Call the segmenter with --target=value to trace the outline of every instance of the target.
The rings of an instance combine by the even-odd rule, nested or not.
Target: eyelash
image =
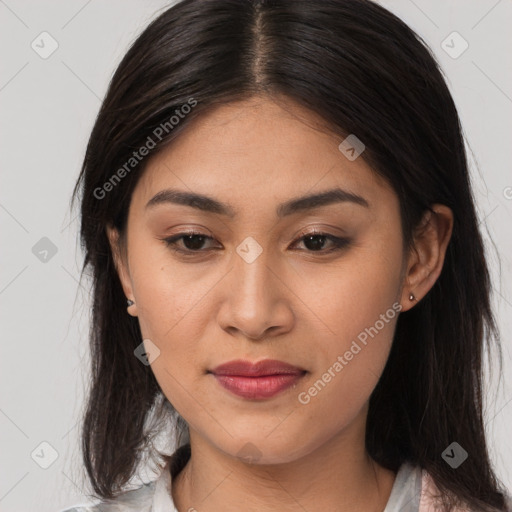
[[[300,236],[293,242],[294,244],[310,236],[319,237],[324,237],[330,240],[335,245],[331,249],[315,251],[307,250],[305,251],[314,254],[322,254],[327,255],[345,248],[351,243],[351,239],[336,237],[320,231],[314,230],[310,232],[301,232]],[[188,236],[199,236],[204,238],[213,240],[213,238],[203,233],[197,231],[181,232],[168,238],[161,239],[165,244],[169,248],[175,252],[188,256],[192,256],[209,251],[200,249],[196,250],[178,248],[176,244],[181,239]],[[216,249],[209,249],[210,251]]]

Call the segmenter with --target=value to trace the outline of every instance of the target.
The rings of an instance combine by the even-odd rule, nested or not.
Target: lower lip
[[[301,373],[299,374],[281,374],[253,377],[249,377],[233,375],[214,375],[217,380],[225,389],[238,396],[248,399],[263,399],[270,398],[274,396],[295,384],[305,374]]]

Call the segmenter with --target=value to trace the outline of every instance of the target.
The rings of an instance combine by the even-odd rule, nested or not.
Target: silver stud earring
[[[135,304],[135,302],[129,299],[127,299],[127,306],[129,307]]]
[[[411,293],[409,296],[409,300],[412,301],[416,300],[415,299],[415,296]]]

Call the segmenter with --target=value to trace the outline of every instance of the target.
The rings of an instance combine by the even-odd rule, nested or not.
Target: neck
[[[352,432],[344,432],[335,436],[308,454],[294,461],[280,464],[249,464],[218,449],[194,431],[190,430],[191,454],[190,460],[172,482],[172,493],[174,502],[179,511],[196,510],[202,512],[227,512],[245,510],[249,512],[323,510],[374,512],[382,512],[387,504],[396,474],[375,463],[365,451],[360,425],[353,425]]]

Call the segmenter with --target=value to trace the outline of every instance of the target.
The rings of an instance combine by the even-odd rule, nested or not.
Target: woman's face
[[[285,110],[267,99],[255,98],[220,107],[196,120],[165,150],[150,161],[133,194],[128,217],[126,258],[122,262],[121,277],[126,295],[136,302],[129,311],[138,317],[154,374],[164,394],[190,426],[191,433],[228,454],[263,463],[288,462],[310,453],[334,437],[363,438],[368,401],[386,363],[402,298],[404,259],[398,197],[360,158],[338,148],[343,139],[314,129],[315,116],[289,101]],[[263,376],[242,376],[241,368],[229,368],[224,376],[212,372],[220,365],[237,359],[255,363],[270,358],[296,367],[287,375],[281,366],[263,369]],[[199,198],[178,201],[176,193],[197,194]],[[315,201],[306,198],[330,191],[338,191]],[[190,231],[203,236],[185,236]],[[301,122],[290,110],[308,122]]]

